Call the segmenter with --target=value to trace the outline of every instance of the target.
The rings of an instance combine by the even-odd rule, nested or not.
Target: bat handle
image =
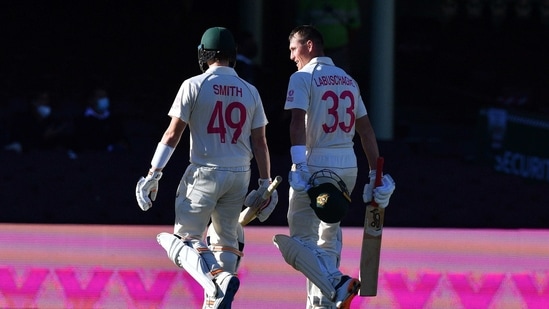
[[[376,171],[376,176],[375,180],[374,187],[377,187],[382,185],[382,177],[383,172],[384,158],[380,156],[377,160]],[[373,201],[372,199],[372,204],[375,208],[376,207],[378,206],[374,199]]]
[[[264,193],[263,194],[263,198],[266,199],[271,195],[281,182],[282,181],[282,177],[280,176],[276,176],[275,178]]]
[[[257,217],[257,213],[262,210],[258,207],[253,209],[248,207],[241,212],[239,219],[239,223],[243,226],[247,225],[247,224]],[[272,183],[269,186],[262,196],[265,200],[269,198],[278,186],[282,181],[282,177],[280,176],[276,176]]]

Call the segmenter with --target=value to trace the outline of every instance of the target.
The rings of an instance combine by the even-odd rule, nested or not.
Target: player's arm
[[[290,133],[291,149],[290,148],[291,154],[292,166],[289,175],[289,182],[292,188],[297,191],[302,191],[307,190],[308,183],[310,176],[311,176],[307,165],[306,148],[306,130],[305,121],[306,111],[298,108],[291,109]]]
[[[265,179],[270,178],[270,156],[266,138],[265,125],[251,130],[251,139],[252,147],[256,161],[260,178]]]
[[[363,199],[365,203],[371,202],[373,198],[377,202],[379,206],[383,208],[387,206],[390,198],[395,188],[395,183],[390,174],[382,175],[382,185],[374,190],[374,186],[376,173],[376,167],[379,156],[379,150],[375,133],[368,116],[366,115],[356,120],[355,129],[360,137],[363,150],[367,157],[370,169],[369,177],[370,181],[365,185],[363,193]]]
[[[261,222],[265,221],[270,215],[276,206],[278,199],[276,188],[270,192],[266,193],[272,181],[270,173],[270,156],[265,133],[265,125],[251,130],[251,137],[252,147],[256,161],[260,177],[258,181],[258,189],[251,191],[246,197],[244,204],[247,208],[242,212],[239,221],[242,225],[245,225],[257,216]]]
[[[355,129],[359,136],[361,141],[362,148],[367,158],[369,164],[370,170],[375,169],[377,160],[379,156],[379,151],[376,137],[375,133],[368,116],[366,115],[357,119],[356,118]]]
[[[172,149],[172,151],[176,148],[185,129],[187,124],[179,118],[175,117],[171,117],[170,123],[168,127],[164,133],[161,139],[160,144],[166,145],[167,147]],[[161,170],[165,165],[168,161],[163,162],[165,160],[160,160],[161,162],[154,162],[154,159],[151,163],[151,170]],[[157,163],[156,166],[152,164]]]
[[[306,138],[305,121],[306,111],[298,108],[293,108],[295,109],[291,109],[290,136],[291,146],[300,145],[306,146]]]
[[[165,167],[174,151],[186,127],[186,123],[177,117],[172,117],[169,125],[157,146],[151,162],[151,167],[146,177],[141,177],[136,186],[136,197],[139,207],[144,211],[145,211],[152,207],[152,203],[156,198],[158,190],[158,182],[162,176],[162,169]]]

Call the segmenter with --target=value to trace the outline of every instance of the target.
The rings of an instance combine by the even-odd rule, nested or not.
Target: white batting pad
[[[198,252],[198,251],[184,243],[183,241],[172,234],[168,233],[161,233],[157,235],[157,242],[166,250],[169,257],[177,266],[185,269],[204,289],[209,295],[216,295],[217,290],[215,283],[212,281],[213,277],[204,260]]]
[[[273,241],[282,254],[286,262],[294,268],[302,273],[321,290],[322,293],[329,299],[334,299],[336,292],[330,281],[326,277],[326,273],[319,264],[316,254],[304,246],[296,240],[286,235],[278,234],[273,237]]]

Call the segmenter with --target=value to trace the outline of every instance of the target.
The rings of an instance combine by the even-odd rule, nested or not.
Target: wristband
[[[151,161],[151,165],[153,169],[161,169],[165,167],[174,151],[174,148],[168,145],[162,143],[158,143],[158,144],[153,157]]]
[[[163,173],[161,171],[157,170],[149,170],[148,174],[146,175],[150,176],[150,178],[158,180],[161,178]]]
[[[304,145],[295,145],[290,147],[292,163],[295,164],[304,163],[307,161],[306,156],[306,146]]]
[[[267,187],[272,183],[272,179],[270,178],[259,178],[258,181],[258,185],[261,187]]]

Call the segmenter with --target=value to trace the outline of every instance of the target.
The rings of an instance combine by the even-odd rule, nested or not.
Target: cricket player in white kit
[[[312,26],[300,26],[292,30],[289,36],[290,59],[296,63],[298,71],[291,75],[284,109],[291,110],[290,130],[292,167],[290,174],[290,184],[288,217],[290,236],[276,235],[274,241],[287,262],[307,277],[307,308],[349,308],[352,300],[360,288],[359,280],[343,274],[339,269],[342,246],[342,236],[339,218],[319,218],[313,209],[307,191],[310,187],[309,179],[312,173],[325,169],[332,171],[341,177],[350,193],[354,188],[358,172],[357,162],[353,146],[353,138],[356,130],[360,137],[362,146],[370,167],[370,183],[364,187],[364,201],[371,201],[373,197],[380,206],[387,205],[394,188],[394,183],[388,174],[384,178],[384,188],[378,191],[373,189],[375,174],[375,163],[379,155],[377,141],[356,81],[343,70],[335,65],[330,58],[324,56],[322,34]]]
[[[140,179],[136,187],[136,196],[139,206],[145,211],[151,207],[157,193],[159,180],[186,127],[190,129],[190,162],[181,180],[176,194],[174,233],[159,233],[157,240],[174,263],[188,272],[205,289],[204,308],[230,308],[240,283],[236,273],[243,247],[243,230],[238,221],[243,204],[250,207],[261,206],[265,210],[260,219],[265,220],[275,206],[278,199],[276,190],[268,199],[263,199],[263,194],[271,181],[269,152],[265,134],[267,120],[259,93],[255,87],[238,76],[234,69],[236,54],[236,45],[230,31],[222,27],[213,27],[204,32],[198,50],[199,66],[204,73],[184,80],[168,113],[171,121],[155,151],[148,175]],[[259,188],[247,194],[251,175],[250,165],[253,155],[256,159],[259,176]],[[208,232],[208,242],[204,241],[206,228]]]

